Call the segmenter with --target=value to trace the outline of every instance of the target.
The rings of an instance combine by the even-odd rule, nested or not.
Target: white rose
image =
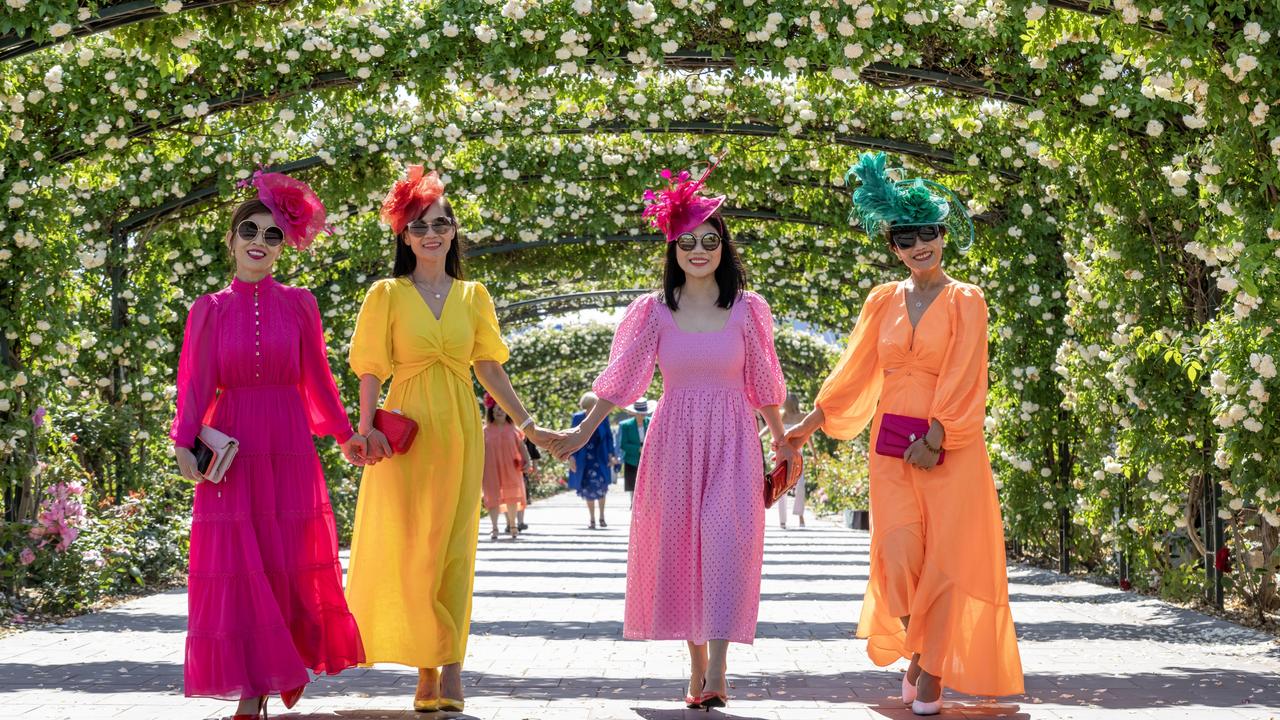
[[[1258,66],[1257,58],[1255,56],[1247,54],[1241,54],[1236,60],[1236,67],[1243,73],[1247,73]]]
[[[71,32],[72,28],[68,23],[62,22],[58,22],[49,27],[48,31],[51,36],[56,38],[65,36]]]
[[[871,27],[873,23],[873,18],[876,12],[874,7],[869,4],[859,6],[855,13],[857,27],[865,29]]]
[[[579,15],[589,15],[592,11],[592,0],[574,0],[572,7]]]
[[[170,0],[161,7],[162,11],[168,14],[175,14],[183,10],[183,3],[179,0]]]
[[[1036,3],[1033,3],[1025,9],[1024,14],[1027,20],[1033,22],[1043,17],[1046,12],[1046,7]]]
[[[1184,187],[1187,183],[1190,177],[1189,173],[1185,170],[1179,169],[1171,172],[1168,176],[1169,183],[1172,187],[1179,188]]]
[[[1080,96],[1079,100],[1083,105],[1090,106],[1096,106],[1099,100],[1098,96],[1092,93],[1086,93]]]
[[[1164,127],[1160,121],[1156,120],[1150,120],[1147,124],[1145,130],[1148,135],[1156,137],[1163,133]]]

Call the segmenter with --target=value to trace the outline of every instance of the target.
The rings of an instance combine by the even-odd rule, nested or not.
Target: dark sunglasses
[[[237,227],[237,237],[246,242],[251,242],[260,235],[266,245],[273,247],[280,245],[284,239],[284,233],[280,228],[272,225],[261,228],[253,221],[244,220]]]
[[[415,237],[424,237],[430,234],[441,236],[445,235],[455,228],[454,221],[446,217],[441,217],[430,223],[418,221],[411,222],[406,228],[409,235]]]
[[[678,236],[675,241],[680,250],[687,252],[693,251],[700,243],[703,250],[709,252],[713,252],[720,246],[722,239],[718,233],[710,232],[703,235],[699,238],[692,233],[684,233]]]
[[[901,228],[890,228],[890,241],[898,248],[904,250],[910,249],[919,241],[928,242],[938,239],[944,233],[941,225],[926,225]]]

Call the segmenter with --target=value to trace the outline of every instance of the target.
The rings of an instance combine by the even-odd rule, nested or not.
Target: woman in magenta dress
[[[305,184],[276,173],[257,173],[252,180],[260,196],[235,208],[226,241],[236,268],[230,287],[197,299],[189,311],[178,370],[177,411],[170,434],[181,473],[196,483],[190,547],[189,615],[184,668],[185,695],[240,701],[236,719],[265,715],[266,696],[279,693],[287,708],[296,703],[309,679],[308,671],[334,674],[365,660],[360,636],[343,595],[334,517],[312,435],[333,435],[350,461],[361,462],[365,440],[353,432],[331,373],[317,302],[308,290],[279,285],[269,274],[284,241],[302,249],[324,226],[324,207]],[[239,441],[239,451],[219,484],[210,483],[199,474],[191,448],[204,423]]]
[[[656,364],[663,371],[663,403],[654,416],[638,466],[629,546],[624,638],[686,640],[692,669],[685,701],[689,707],[723,707],[727,702],[727,644],[753,643],[758,613],[764,526],[762,452],[754,421],[757,409],[763,415],[775,439],[783,437],[779,406],[786,392],[774,345],[770,309],[761,296],[742,290],[746,276],[718,209],[723,200],[696,194],[710,170],[695,182],[684,172],[669,188],[645,196],[651,203],[644,213],[668,238],[663,292],[643,296],[631,304],[615,334],[609,364],[593,385],[599,400],[583,422],[552,445],[560,457],[581,447],[614,408],[628,406],[648,390]],[[795,458],[794,450],[775,441],[775,460]]]

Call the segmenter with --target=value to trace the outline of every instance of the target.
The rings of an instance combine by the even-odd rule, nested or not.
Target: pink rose
[[[33,551],[29,548],[24,548],[19,555],[19,561],[21,565],[26,566],[30,565],[35,561],[36,557]]]

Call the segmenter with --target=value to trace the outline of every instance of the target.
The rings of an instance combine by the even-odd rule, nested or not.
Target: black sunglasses
[[[680,250],[687,252],[692,252],[700,243],[703,250],[709,252],[713,252],[719,247],[722,240],[721,236],[717,233],[713,232],[709,232],[697,238],[693,233],[684,233],[678,236],[675,241]]]
[[[246,242],[251,242],[261,234],[262,238],[266,245],[273,247],[280,245],[284,239],[284,233],[280,228],[272,225],[261,228],[253,221],[244,220],[237,227],[237,237]]]
[[[892,243],[900,249],[905,250],[912,248],[919,241],[929,242],[940,238],[944,228],[940,225],[925,225],[890,229],[889,236]]]
[[[454,221],[446,217],[441,217],[430,223],[418,221],[411,222],[407,227],[408,235],[415,237],[423,237],[429,234],[444,236],[455,227]]]

